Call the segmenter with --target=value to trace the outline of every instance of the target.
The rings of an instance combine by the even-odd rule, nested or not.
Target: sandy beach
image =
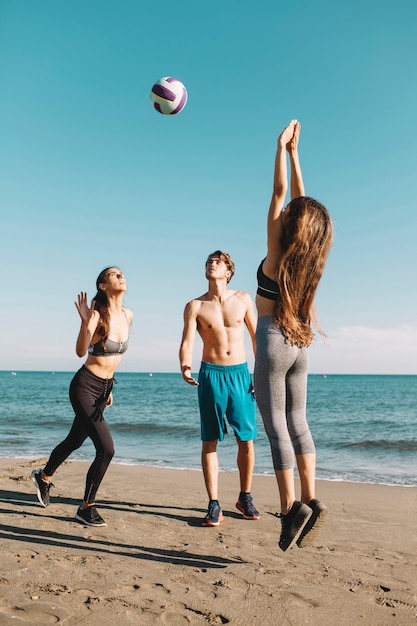
[[[113,626],[117,624],[168,624],[174,626],[190,624],[282,625],[355,625],[376,626],[417,624],[417,492],[415,488],[319,481],[318,496],[329,506],[330,514],[314,546],[303,549],[295,547],[284,553],[277,546],[280,522],[276,517],[279,496],[273,476],[255,476],[252,491],[255,503],[262,515],[260,521],[244,521],[234,507],[239,489],[237,473],[220,473],[220,499],[225,517],[224,522],[217,528],[205,528],[200,525],[208,503],[201,472],[111,464],[100,490],[98,506],[108,526],[94,529],[81,525],[73,519],[83,492],[86,462],[66,462],[55,475],[50,508],[42,508],[38,502],[30,475],[33,468],[41,467],[46,460],[0,459],[1,566],[0,579],[0,625],[23,624],[45,626],[49,624]]]

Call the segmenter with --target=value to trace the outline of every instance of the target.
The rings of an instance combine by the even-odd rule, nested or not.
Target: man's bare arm
[[[198,381],[193,378],[191,374],[193,349],[197,330],[197,314],[199,306],[197,301],[193,300],[187,304],[184,310],[184,325],[182,339],[179,352],[180,365],[183,378],[188,384],[194,385],[198,385]]]
[[[256,356],[256,343],[255,336],[256,330],[257,320],[254,308],[253,302],[249,294],[245,293],[245,301],[247,305],[246,312],[244,320],[250,336],[251,338],[254,356]]]

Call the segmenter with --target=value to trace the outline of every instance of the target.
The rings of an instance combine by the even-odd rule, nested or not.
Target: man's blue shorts
[[[202,362],[198,378],[198,394],[201,422],[201,437],[202,441],[222,440],[227,432],[226,417],[236,436],[242,441],[250,441],[256,438],[257,434],[256,421],[256,403],[253,391],[253,384],[247,363],[226,366]]]

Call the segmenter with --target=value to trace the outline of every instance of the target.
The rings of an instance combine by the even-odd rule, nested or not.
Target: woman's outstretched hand
[[[88,323],[94,315],[95,308],[95,300],[92,300],[90,307],[88,305],[87,296],[87,292],[81,292],[78,296],[78,301],[74,303],[81,318],[83,322]]]

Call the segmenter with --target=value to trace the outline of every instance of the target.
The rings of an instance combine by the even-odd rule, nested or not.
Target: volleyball
[[[185,87],[182,82],[172,77],[163,77],[153,85],[150,95],[152,106],[158,112],[164,115],[174,115],[179,113],[186,105],[188,95]]]

